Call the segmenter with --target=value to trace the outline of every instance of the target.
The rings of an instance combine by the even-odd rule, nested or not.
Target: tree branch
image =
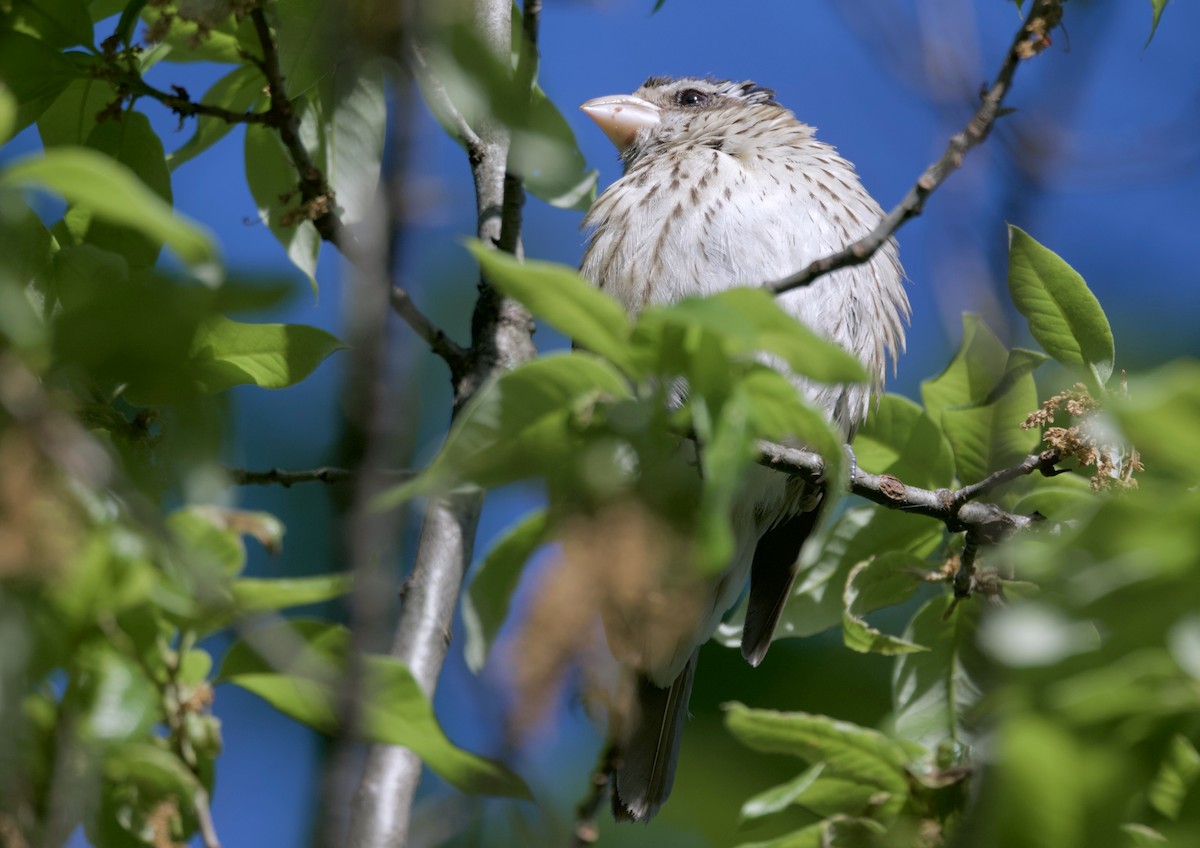
[[[1044,523],[1040,516],[1011,513],[995,504],[976,501],[972,499],[1020,477],[1039,472],[1049,477],[1062,472],[1053,465],[1063,458],[1057,451],[1049,450],[1042,453],[1030,455],[1012,467],[998,471],[979,482],[957,490],[943,489],[931,490],[907,485],[893,475],[870,473],[856,467],[851,475],[849,492],[883,506],[939,520],[953,532],[973,531],[980,543],[995,543],[1016,532],[1039,526],[1050,532],[1058,532],[1062,525]],[[816,482],[822,480],[826,465],[820,454],[760,440],[757,446],[760,452],[759,463],[775,470]]]
[[[859,265],[869,261],[906,221],[922,213],[927,199],[962,163],[967,153],[987,138],[995,122],[1004,112],[1001,108],[1020,62],[1037,54],[1049,44],[1049,33],[1061,19],[1061,0],[1037,0],[1015,37],[992,85],[982,96],[982,102],[963,130],[953,136],[941,158],[928,167],[898,205],[892,209],[870,233],[838,252],[814,261],[798,272],[767,286],[777,295],[809,285],[818,278],[839,269]]]

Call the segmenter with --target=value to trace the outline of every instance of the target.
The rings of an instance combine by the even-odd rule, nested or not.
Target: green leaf
[[[0,145],[7,143],[15,133],[19,108],[16,98],[10,90],[0,80]]]
[[[928,650],[924,645],[905,639],[885,634],[867,624],[862,617],[870,612],[907,601],[925,582],[930,570],[924,561],[907,552],[890,551],[878,557],[855,566],[850,573],[844,589],[843,638],[845,645],[855,651],[879,653],[888,656]]]
[[[1200,775],[1200,754],[1193,743],[1183,735],[1177,734],[1172,740],[1165,758],[1158,772],[1148,790],[1150,804],[1156,811],[1174,821],[1178,816],[1185,797]]]
[[[1146,43],[1147,47],[1152,40],[1155,34],[1159,24],[1161,16],[1167,4],[1168,0],[1150,0],[1152,8],[1152,27]]]
[[[859,430],[853,446],[858,465],[869,472],[892,475],[911,485],[927,488],[947,487],[952,485],[955,468],[952,448],[937,424],[919,405],[898,395],[885,394]]]
[[[735,702],[725,705],[727,729],[742,743],[759,752],[789,754],[814,764],[824,762],[824,775],[843,777],[891,793],[900,801],[908,796],[908,782],[905,769],[910,755],[903,746],[877,731],[818,715],[752,709]]]
[[[12,0],[0,7],[0,29],[8,29],[33,36],[58,49],[79,45],[91,45],[93,41],[93,27],[87,6],[79,0]]]
[[[519,261],[509,254],[488,247],[475,239],[466,245],[479,262],[489,282],[504,294],[520,302],[539,318],[585,348],[609,360],[630,375],[640,373],[633,360],[629,339],[632,325],[623,307],[615,300],[581,277],[575,270],[563,265],[533,260]]]
[[[362,699],[361,729],[364,737],[371,741],[408,747],[438,774],[463,792],[529,798],[529,790],[521,779],[499,763],[473,755],[453,745],[445,735],[430,704],[410,672],[397,659],[369,654],[365,659]],[[350,635],[344,627],[305,622],[256,631],[249,636],[254,646],[268,652],[277,647],[295,658],[279,670],[266,662],[244,641],[234,645],[222,666],[220,679],[257,694],[281,712],[325,734],[336,731],[334,706],[342,677],[336,672],[344,663]]]
[[[946,410],[942,417],[942,427],[954,451],[959,479],[965,483],[972,483],[982,479],[995,470],[1015,464],[1037,449],[1041,435],[1037,429],[1025,430],[1019,427],[1029,413],[1038,407],[1037,389],[1032,377],[1027,375],[1018,381],[1013,390],[999,400],[985,406],[974,406]]]
[[[444,493],[464,484],[491,487],[542,474],[550,476],[571,465],[577,454],[579,440],[568,424],[576,408],[601,398],[629,398],[629,388],[622,376],[608,364],[582,352],[547,356],[525,364],[491,381],[479,390],[457,418],[441,451],[425,472],[415,480],[383,494],[377,501],[378,508],[390,508],[412,497]]]
[[[288,221],[286,216],[299,204],[298,179],[295,167],[274,130],[266,126],[246,125],[244,147],[246,180],[257,205],[260,220],[268,226],[275,237],[284,247],[291,262],[308,277],[315,293],[317,260],[321,245],[321,238],[311,221],[303,220],[296,222]]]
[[[983,664],[975,647],[975,635],[981,604],[977,599],[959,603],[947,620],[942,619],[953,600],[948,595],[932,599],[917,612],[904,632],[905,639],[929,646],[928,652],[908,654],[898,657],[894,665],[892,682],[895,734],[932,750],[946,740],[962,744],[970,741],[967,714],[981,698],[980,674]]]
[[[83,146],[97,124],[99,114],[117,99],[117,93],[111,84],[103,80],[88,77],[72,81],[53,102],[37,119],[37,127],[43,144],[46,148],[67,145]]]
[[[550,528],[547,512],[543,508],[532,512],[507,530],[500,540],[495,543],[474,574],[463,596],[462,616],[466,638],[464,650],[467,665],[476,675],[481,670],[507,615],[511,598],[516,589],[525,564],[536,549],[546,541]]]
[[[330,601],[348,593],[352,586],[351,575],[339,572],[298,578],[282,578],[266,579],[242,578],[235,581],[231,588],[234,601],[242,612],[253,612],[284,609]]]
[[[808,636],[842,624],[844,605],[843,592],[853,566],[876,555],[896,551],[908,552],[918,558],[928,556],[942,540],[943,530],[928,519],[870,505],[846,510],[803,551],[791,595],[782,614],[775,639]],[[733,646],[740,645],[741,617],[744,613],[744,603],[729,621],[720,626],[718,635],[722,644]]]
[[[200,99],[203,104],[224,109],[238,114],[257,111],[256,107],[264,98],[262,73],[253,65],[244,65],[235,69],[214,83]],[[173,170],[204,152],[230,132],[235,125],[220,118],[201,114],[196,120],[196,128],[192,136],[182,146],[167,157],[168,166]]]
[[[280,68],[288,87],[288,96],[294,99],[306,94],[321,82],[329,80],[341,62],[336,50],[338,30],[345,26],[339,6],[320,0],[281,0],[274,5],[271,21],[274,26],[279,55]]]
[[[776,371],[758,363],[749,363],[744,374],[737,381],[738,392],[746,398],[751,425],[755,436],[774,441],[801,444],[821,455],[826,461],[825,478],[833,488],[838,488],[844,471],[844,441],[825,415],[813,408],[799,392],[791,381]]]
[[[798,375],[823,383],[861,383],[868,377],[858,360],[838,346],[820,337],[782,310],[774,298],[765,289],[735,288],[704,298],[687,298],[673,305],[653,307],[644,311],[639,318],[639,329],[646,325],[652,329],[664,323],[700,327],[725,340],[731,354],[749,357],[761,353],[773,354],[781,358]],[[650,338],[659,337],[660,333],[653,333]]]
[[[1019,228],[1009,225],[1009,291],[1018,310],[1026,317],[1031,334],[1049,354],[1062,364],[1083,371],[1094,392],[1104,386],[1112,372],[1115,357],[1112,331],[1101,306],[1080,275],[1056,254],[1040,244]]]
[[[238,385],[254,385],[264,388],[285,388],[304,380],[327,356],[346,347],[340,340],[321,329],[305,325],[241,323],[216,314],[201,324],[193,341],[191,359],[195,365],[197,377],[203,390],[210,393],[221,392]]]
[[[743,820],[758,818],[778,812],[789,806],[811,786],[821,774],[824,768],[824,763],[818,763],[791,780],[757,794],[743,803],[740,814]]]
[[[966,314],[963,319],[963,339],[952,361],[940,375],[922,383],[922,395],[929,415],[939,423],[954,452],[958,476],[962,482],[975,482],[994,470],[1020,460],[1035,448],[1039,440],[1037,431],[1019,429],[1025,417],[1038,406],[1036,386],[1030,373],[1008,381],[1010,389],[997,399],[996,388],[1006,382],[1010,357],[1003,345],[977,316]],[[1030,362],[1029,357],[1017,356],[1017,362]]]
[[[161,141],[150,125],[148,118],[139,112],[123,112],[120,119],[108,120],[96,125],[87,137],[87,147],[99,151],[129,169],[141,182],[168,205],[172,202],[170,175],[166,165]],[[115,224],[103,219],[93,220],[92,210],[85,206],[68,210],[65,220],[68,228],[76,239],[123,256],[133,270],[148,269],[154,265],[161,248],[161,240],[129,226]]]
[[[203,278],[214,280],[217,249],[209,234],[198,225],[176,214],[169,205],[143,184],[132,171],[101,153],[89,149],[64,147],[49,150],[42,156],[29,157],[13,163],[0,173],[0,187],[36,188],[59,194],[70,203],[89,209],[97,218],[133,228],[169,246]]]
[[[61,93],[72,81],[84,75],[83,70],[58,50],[44,42],[27,34],[0,28],[0,80],[16,98],[18,108],[13,133],[17,132],[34,121]]]

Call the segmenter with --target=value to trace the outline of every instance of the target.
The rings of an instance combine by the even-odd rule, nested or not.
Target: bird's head
[[[774,91],[751,82],[737,82],[704,78],[674,78],[657,76],[650,78],[632,94],[604,96],[587,101],[579,107],[597,123],[629,163],[648,150],[660,145],[684,143],[708,145],[719,149],[730,133],[744,120],[765,109],[783,112],[774,99]]]

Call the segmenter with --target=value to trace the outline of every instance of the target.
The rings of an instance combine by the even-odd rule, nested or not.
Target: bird
[[[863,186],[852,164],[777,101],[774,90],[752,83],[709,78],[652,76],[632,93],[594,98],[580,106],[617,148],[624,173],[594,201],[583,222],[587,237],[580,275],[621,302],[632,316],[651,306],[730,289],[768,285],[865,236],[880,223],[884,211]],[[741,652],[756,667],[764,658],[790,592],[802,544],[814,528],[824,498],[822,488],[756,465],[734,506],[735,549],[728,566],[702,584],[707,597],[694,623],[668,644],[648,644],[632,661],[635,708],[613,731],[612,810],[617,821],[647,821],[655,816],[671,792],[699,649],[750,583]],[[782,294],[777,302],[788,314],[858,358],[871,378],[865,385],[818,385],[785,372],[808,402],[823,412],[848,443],[883,389],[887,371],[903,351],[910,308],[896,241],[889,238],[866,263],[836,271],[808,286]]]

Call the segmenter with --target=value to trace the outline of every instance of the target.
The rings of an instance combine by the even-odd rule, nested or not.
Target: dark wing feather
[[[614,818],[618,821],[648,821],[654,816],[670,794],[679,753],[681,735],[687,712],[699,650],[697,649],[673,683],[662,689],[640,675],[637,681],[637,713],[629,718],[618,742],[618,765],[614,773],[612,803]]]
[[[794,580],[801,547],[812,532],[820,516],[825,498],[821,498],[810,510],[799,513],[775,526],[762,536],[756,548],[751,569],[751,582],[741,646],[742,656],[753,666],[759,665],[767,653]]]

